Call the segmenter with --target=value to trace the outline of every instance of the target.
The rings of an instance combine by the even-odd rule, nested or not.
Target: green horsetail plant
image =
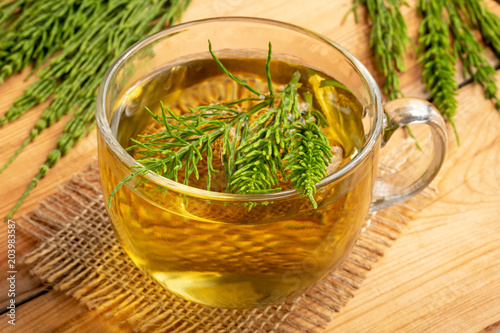
[[[456,57],[461,59],[464,71],[467,75],[471,77],[474,83],[477,83],[484,87],[486,97],[493,100],[497,109],[500,109],[500,100],[498,96],[498,90],[497,83],[495,78],[496,70],[488,61],[486,51],[482,45],[476,40],[473,32],[465,22],[460,15],[452,0],[446,0],[446,6],[451,23],[450,27],[454,38],[453,47]]]
[[[286,165],[286,169],[291,171],[289,176],[294,187],[302,190],[304,196],[307,196],[316,210],[317,206],[313,196],[316,192],[316,183],[328,175],[326,169],[330,160],[333,156],[327,137],[320,129],[316,123],[309,122],[303,123],[299,121],[295,121],[291,127],[295,132],[292,136],[288,154],[285,157]]]
[[[32,1],[24,0],[17,0],[0,6],[0,31],[2,31],[0,41],[0,84],[5,79],[32,64],[35,70],[42,65],[49,57],[62,48],[64,44],[87,24],[94,21],[100,15],[107,1],[57,0]]]
[[[176,115],[167,107],[161,104],[161,115],[156,115],[149,110],[150,115],[165,129],[153,134],[139,135],[144,141],[132,139],[135,144],[126,149],[141,155],[135,160],[140,164],[133,173],[121,180],[108,197],[108,208],[112,203],[113,197],[121,186],[140,175],[144,175],[150,171],[178,182],[180,172],[184,169],[184,184],[188,185],[189,177],[194,174],[198,178],[198,164],[206,155],[207,169],[207,190],[211,190],[211,174],[217,172],[212,165],[213,149],[212,145],[221,138],[224,169],[227,180],[226,192],[242,194],[260,194],[281,191],[278,176],[285,180],[289,179],[293,187],[301,192],[302,197],[307,197],[314,209],[318,207],[313,195],[316,193],[316,185],[327,173],[327,168],[333,156],[328,138],[318,127],[324,123],[316,110],[307,110],[299,103],[298,92],[300,73],[296,72],[282,91],[273,91],[270,69],[271,53],[271,44],[269,44],[266,72],[269,94],[261,93],[229,72],[213,52],[209,40],[209,50],[214,60],[224,73],[256,96],[219,104],[199,106],[191,109],[189,113]],[[241,103],[253,100],[256,104],[246,110],[239,107]],[[231,128],[234,132],[231,138]],[[253,114],[255,119],[251,120]]]
[[[21,151],[45,129],[72,111],[73,117],[67,124],[54,150],[50,152],[45,163],[41,167],[26,190],[6,218],[10,218],[42,177],[95,125],[94,110],[97,88],[108,67],[124,50],[145,36],[157,32],[167,24],[177,22],[190,0],[120,0],[116,1],[72,0],[67,1],[51,0],[41,1],[19,0],[4,4],[0,8],[0,79],[4,79],[31,64],[36,68],[52,55],[49,64],[38,73],[39,80],[26,89],[23,95],[17,99],[0,120],[0,126],[17,119],[33,107],[53,96],[52,101],[16,152],[0,168],[0,172],[6,169]],[[56,50],[61,52],[54,56]]]
[[[376,67],[385,76],[384,91],[390,101],[404,95],[399,88],[400,81],[398,74],[405,71],[404,54],[407,50],[410,39],[408,35],[406,22],[400,11],[401,5],[407,5],[405,1],[399,0],[389,0],[385,1],[373,0],[355,0],[353,5],[350,11],[354,12],[356,22],[358,22],[356,9],[360,4],[366,7],[368,16],[371,23],[371,28],[369,45],[374,55]]]
[[[433,102],[443,115],[451,122],[458,142],[458,136],[453,120],[457,107],[456,95],[455,91],[458,87],[455,77],[457,58],[461,59],[465,75],[472,77],[473,82],[483,86],[486,97],[493,100],[497,109],[500,109],[500,101],[498,95],[498,88],[495,78],[495,68],[487,61],[485,49],[476,39],[472,29],[478,28],[485,43],[490,46],[500,59],[500,18],[494,14],[482,0],[418,0],[417,11],[422,20],[419,30],[418,47],[420,56],[419,61],[423,69],[423,80]],[[398,7],[406,2],[397,0],[355,0],[352,7],[357,21],[356,8],[363,4],[367,10],[367,15],[371,22],[370,45],[374,55],[376,67],[385,77],[384,90],[390,100],[403,95],[399,88],[398,73],[405,71],[403,55],[410,40],[407,33],[406,25]]]
[[[469,24],[474,28],[478,28],[480,31],[484,41],[493,49],[496,55],[500,58],[500,18],[493,13],[484,2],[483,0],[453,0],[457,7],[459,7],[464,15],[468,20]]]
[[[21,197],[16,203],[5,219],[9,219],[13,213],[17,210],[31,191],[38,183],[60,159],[63,156],[80,140],[82,139],[84,135],[89,133],[93,126],[95,100],[92,96],[81,103],[74,113],[74,117],[66,124],[62,134],[58,139],[56,146],[48,155],[46,160],[43,165],[40,166],[38,173],[33,178],[25,191]]]
[[[351,10],[345,15],[348,15],[350,11],[354,12],[356,22],[358,22],[357,11],[357,6],[362,5],[366,7],[368,16],[371,23],[371,28],[369,45],[375,58],[375,64],[378,70],[384,75],[385,79],[383,88],[386,95],[389,100],[393,100],[405,96],[399,87],[400,83],[399,74],[405,71],[404,53],[408,50],[408,45],[411,41],[408,35],[406,22],[400,10],[401,5],[408,5],[404,0],[390,0],[386,1],[368,0],[355,0]],[[417,148],[421,149],[409,126],[404,127],[415,141]]]
[[[282,92],[281,99],[277,107],[271,108],[266,112],[260,115],[252,124],[254,127],[246,138],[241,141],[237,151],[240,152],[240,157],[235,163],[243,167],[238,168],[232,177],[230,183],[231,187],[236,188],[238,193],[248,194],[261,192],[273,188],[273,191],[278,191],[282,189],[274,186],[279,184],[278,175],[278,171],[282,174],[284,179],[286,179],[285,168],[283,164],[283,153],[288,151],[286,133],[290,131],[292,122],[289,118],[290,113],[294,119],[300,119],[301,115],[298,109],[298,95],[296,86],[300,77],[299,72],[296,72],[289,83]],[[317,157],[321,158],[322,154]],[[313,198],[310,202],[314,202]]]
[[[452,124],[458,141],[458,136],[453,121],[453,117],[457,110],[456,91],[458,88],[455,77],[456,69],[455,67],[456,59],[452,52],[450,41],[449,27],[450,23],[449,19],[445,13],[445,0],[419,0],[417,4],[417,10],[422,19],[419,29],[419,50],[420,56],[419,61],[423,69],[423,80],[426,84],[426,89],[430,92],[430,96],[433,102],[440,111]]]

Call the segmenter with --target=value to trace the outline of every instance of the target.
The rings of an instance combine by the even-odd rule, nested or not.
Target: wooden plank
[[[0,332],[8,333],[11,332],[50,332],[54,333],[61,332],[99,332],[128,333],[132,332],[131,328],[126,326],[122,326],[116,321],[111,318],[105,318],[94,311],[90,311],[85,307],[80,304],[76,300],[57,291],[52,291],[22,305],[16,309],[16,317],[15,326],[8,324],[6,314],[0,316]]]
[[[293,23],[321,33],[343,45],[361,60],[380,83],[382,78],[376,73],[368,46],[368,29],[364,23],[355,25],[352,15],[342,24],[343,15],[351,5],[351,0],[306,2],[294,0],[267,2],[259,0],[194,0],[184,16],[184,21],[216,16],[240,15],[272,18]],[[0,216],[4,216],[22,193],[48,152],[53,148],[63,126],[59,124],[53,126],[37,138],[10,167],[0,175]],[[38,185],[16,215],[15,219],[35,208],[38,202],[57,189],[54,185],[65,183],[73,173],[79,170],[96,155],[95,133],[88,138],[81,141]],[[444,176],[439,185],[440,190],[448,195],[455,195],[455,190],[467,197],[467,191],[471,190],[471,195],[480,201],[488,199],[472,190],[469,182],[488,183],[488,173],[482,173],[479,180],[461,172],[464,163],[475,156],[473,151],[452,151],[447,163],[456,169],[451,175]],[[80,314],[88,312],[77,303],[66,300],[64,295],[54,296],[55,290],[38,298],[53,297],[53,305],[62,304],[68,308],[62,319],[55,313],[47,317],[37,315],[34,309],[32,317],[21,317],[20,321],[28,320],[36,323],[54,321],[65,319],[71,322],[76,331],[86,331],[90,323],[103,326],[107,321],[99,316],[89,317]],[[41,111],[40,107],[21,118],[16,123],[4,126],[0,130],[3,148],[0,152],[0,161],[4,161],[9,157],[36,122]],[[407,72],[401,76],[402,89],[407,95],[426,96],[420,78],[421,71],[413,54],[407,55]],[[0,88],[0,114],[4,113],[9,105],[33,79],[23,82],[26,73],[8,79]],[[462,208],[460,200],[457,205],[439,206],[431,206],[426,212],[435,209],[440,213],[433,219],[429,217],[428,227],[443,224],[447,226],[443,231],[450,231],[450,223],[456,220],[462,221]],[[471,122],[475,119],[482,119],[484,111],[494,115],[490,104],[480,103],[482,111],[463,107],[464,102],[474,103],[476,97],[481,97],[482,92],[477,88],[474,92],[464,94],[460,91],[461,104],[457,118],[463,117],[465,123]],[[40,289],[40,282],[27,274],[25,267],[18,281],[22,297],[28,298]],[[390,298],[391,275],[385,279],[372,272],[360,292],[373,296],[373,285],[368,283],[380,283],[379,288],[386,288]],[[410,7],[404,9],[411,37],[415,37],[419,22],[413,11],[416,0],[409,1]],[[485,220],[499,213],[479,204],[468,208],[470,217],[475,216],[481,217]],[[400,255],[402,253],[410,257],[408,246],[398,245],[404,242],[415,242],[414,238],[398,240],[388,254]],[[462,124],[460,131],[462,137],[491,135],[493,129],[480,127],[478,132],[467,132]],[[20,256],[31,249],[35,242],[19,238]],[[390,269],[398,259],[385,257],[382,264],[385,269]],[[422,255],[432,250],[432,245],[417,238],[423,248]],[[342,312],[343,316],[356,310],[349,305],[359,300],[359,294]],[[496,13],[500,15],[500,6],[493,1],[489,0],[488,4]],[[485,297],[485,304],[489,304],[500,313],[498,304],[492,304],[491,299]],[[408,269],[410,275],[418,266],[413,262]],[[381,313],[379,308],[368,313],[375,317]],[[425,297],[417,295],[419,304],[425,304]],[[0,295],[0,305],[6,301],[5,295]],[[479,321],[478,323],[494,323],[492,319]],[[486,118],[492,127],[495,123],[494,119]],[[342,327],[357,327],[345,323],[341,323]],[[0,234],[3,242],[5,234],[2,227]],[[420,237],[429,236],[423,231],[419,231]],[[394,270],[384,271],[382,275],[392,272],[397,275]],[[414,318],[408,310],[407,318]],[[36,300],[32,300],[21,307],[27,306]],[[396,252],[397,246],[401,246],[400,252]],[[389,306],[384,302],[382,309]],[[482,160],[476,167],[481,168]],[[0,265],[3,276],[4,267]],[[430,314],[425,311],[424,318]],[[468,147],[475,150],[479,147]],[[1,291],[4,285],[0,284]]]

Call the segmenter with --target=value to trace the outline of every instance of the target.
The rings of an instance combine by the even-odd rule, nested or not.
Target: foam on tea
[[[181,195],[172,191],[158,191],[156,184],[136,182],[138,195],[125,186],[115,194],[118,204],[110,211],[122,221],[114,226],[125,249],[138,266],[170,290],[186,298],[212,306],[225,308],[261,306],[274,303],[301,292],[309,284],[322,278],[346,253],[370,205],[370,191],[373,175],[362,171],[354,181],[320,189],[316,195],[319,209],[312,209],[308,199],[296,196],[281,200],[261,203],[249,207],[230,200],[208,200]],[[156,133],[163,130],[146,111],[145,106],[159,115],[161,101],[177,115],[181,115],[200,105],[210,105],[248,97],[251,93],[225,75],[212,59],[194,61],[164,69],[145,79],[128,92],[116,105],[111,125],[120,144],[125,148],[132,144],[130,140],[140,134]],[[365,141],[361,105],[346,87],[327,75],[299,65],[273,59],[271,66],[271,74],[274,90],[283,89],[295,72],[300,71],[299,101],[305,104],[304,95],[312,95],[312,107],[322,113],[327,123],[322,129],[329,139],[333,155],[327,170],[329,174],[346,164],[361,150]],[[229,71],[259,91],[268,92],[264,59],[220,59]],[[215,144],[213,167],[219,172],[213,174],[211,190],[223,193],[227,188],[220,148]],[[103,177],[104,192],[108,194],[121,180],[104,168],[114,168],[110,163],[102,168],[107,177]],[[206,169],[201,161],[199,177],[190,176],[189,186],[206,189]],[[237,106],[243,109],[249,108],[257,102],[248,101]],[[288,182],[282,179],[279,187],[290,189]],[[137,152],[131,151],[131,156],[138,157]]]

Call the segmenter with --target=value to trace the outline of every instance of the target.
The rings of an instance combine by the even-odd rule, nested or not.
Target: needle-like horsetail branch
[[[143,140],[132,140],[135,144],[126,149],[133,150],[141,156],[136,160],[140,165],[127,177],[120,181],[108,197],[108,207],[112,204],[114,196],[121,187],[135,177],[146,174],[150,171],[178,182],[183,171],[184,184],[189,185],[189,178],[194,175],[198,178],[198,163],[205,158],[207,165],[207,190],[211,190],[211,174],[217,172],[212,166],[213,152],[213,144],[222,138],[222,154],[225,162],[224,170],[227,180],[226,192],[244,194],[260,194],[280,191],[279,178],[290,181],[292,186],[309,199],[313,207],[318,208],[314,197],[317,183],[326,176],[326,169],[333,155],[328,138],[320,129],[321,119],[313,110],[305,109],[300,105],[298,92],[300,73],[296,72],[282,91],[273,91],[270,69],[272,46],[270,42],[266,68],[266,73],[269,90],[268,94],[258,91],[229,72],[213,52],[209,40],[209,50],[214,60],[224,73],[255,96],[244,100],[253,100],[256,104],[246,110],[241,110],[238,106],[242,100],[231,101],[220,104],[199,106],[184,114],[177,115],[161,103],[161,115],[155,115],[149,110],[150,115],[165,129],[157,133],[140,136]]]

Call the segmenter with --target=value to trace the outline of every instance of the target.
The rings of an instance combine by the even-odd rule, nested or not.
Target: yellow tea
[[[368,170],[358,170],[350,177],[332,185],[319,188],[314,196],[319,208],[313,209],[310,200],[295,193],[282,197],[267,196],[265,200],[249,200],[246,204],[224,195],[227,188],[224,164],[220,147],[214,147],[213,166],[218,172],[212,174],[211,191],[220,192],[220,196],[214,199],[202,193],[191,195],[180,188],[158,189],[158,183],[140,181],[142,176],[119,189],[114,196],[109,212],[118,237],[124,248],[137,265],[167,289],[188,299],[211,306],[225,308],[257,307],[276,303],[303,292],[306,288],[323,277],[340,262],[354,241],[370,205],[370,193],[374,175]],[[190,61],[158,71],[140,82],[120,98],[113,112],[110,125],[120,144],[125,148],[132,145],[132,138],[165,130],[145,110],[146,106],[155,114],[160,114],[160,101],[177,115],[184,115],[197,106],[216,104],[250,97],[250,92],[226,76],[212,59]],[[274,59],[271,64],[272,86],[277,90],[283,89],[295,72],[300,72],[299,103],[305,103],[304,96],[312,96],[312,107],[322,113],[327,124],[322,129],[329,139],[333,155],[327,170],[330,175],[353,159],[365,144],[365,133],[362,121],[363,109],[352,93],[340,83],[316,70]],[[269,92],[264,59],[244,59],[228,58],[221,60],[229,71],[259,91]],[[111,150],[102,144],[99,151],[105,199],[125,175]],[[189,177],[189,186],[206,190],[207,170],[202,161],[198,178],[194,174]],[[237,106],[242,109],[251,108],[258,101],[246,101]],[[290,189],[290,183],[281,178],[279,186],[284,190]],[[140,157],[137,151],[130,151],[131,156]]]

